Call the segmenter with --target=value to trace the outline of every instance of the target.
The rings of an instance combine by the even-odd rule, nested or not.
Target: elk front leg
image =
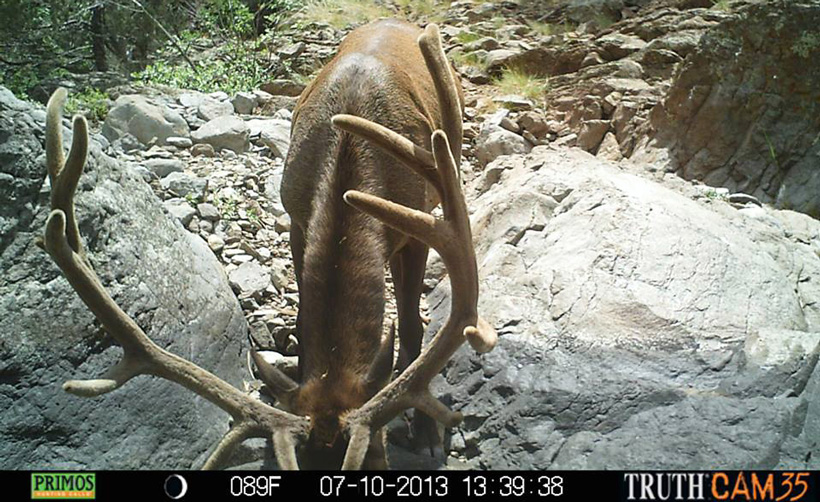
[[[423,338],[424,329],[420,314],[420,298],[422,291],[429,247],[412,237],[408,242],[393,258],[390,263],[394,283],[399,323],[400,352],[399,353],[398,367],[401,372],[420,355]],[[441,444],[437,421],[420,411],[415,409],[412,424],[412,443],[415,449],[428,448],[432,457]]]

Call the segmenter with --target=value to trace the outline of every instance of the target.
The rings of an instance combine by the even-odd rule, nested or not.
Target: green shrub
[[[107,93],[94,88],[89,88],[79,92],[73,92],[69,94],[66,104],[66,113],[70,115],[77,114],[83,114],[88,120],[96,122],[104,121],[109,109],[108,103],[110,99]]]
[[[820,48],[820,35],[812,32],[803,32],[798,40],[792,45],[792,52],[802,58],[809,59],[813,52]]]
[[[204,92],[222,91],[231,94],[241,91],[254,90],[270,75],[257,58],[251,42],[233,41],[225,45],[213,59],[208,60],[206,64],[199,65],[196,71],[184,62],[170,62],[164,59],[160,59],[149,65],[143,70],[132,76],[144,84],[157,84],[180,88],[198,90]]]

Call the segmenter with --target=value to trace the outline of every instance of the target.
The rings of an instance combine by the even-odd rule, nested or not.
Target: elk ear
[[[299,385],[280,370],[269,363],[255,350],[251,349],[250,353],[259,372],[258,376],[262,381],[270,390],[283,407],[287,410],[291,409],[293,400],[299,389]]]
[[[368,395],[372,397],[388,382],[392,374],[394,363],[394,349],[396,326],[394,321],[391,326],[389,336],[384,339],[370,367],[365,381],[365,385]]]

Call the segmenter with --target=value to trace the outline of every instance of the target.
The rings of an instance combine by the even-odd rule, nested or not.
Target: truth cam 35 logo
[[[779,471],[761,472],[743,472],[718,471],[712,472],[678,473],[673,472],[653,473],[624,473],[624,500],[631,501],[715,501],[738,502],[806,502],[815,498],[810,495],[815,494],[810,472],[783,472]]]

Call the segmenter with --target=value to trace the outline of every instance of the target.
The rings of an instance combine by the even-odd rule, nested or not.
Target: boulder
[[[820,421],[820,319],[818,275],[820,271],[820,223],[797,213],[754,207],[738,210],[725,201],[687,197],[688,184],[671,179],[666,186],[618,170],[582,151],[536,147],[529,156],[513,155],[495,161],[506,165],[499,182],[470,204],[480,279],[479,313],[499,331],[499,343],[493,352],[478,356],[466,345],[455,355],[433,392],[466,416],[462,425],[452,433],[451,445],[477,469],[816,469],[820,464],[817,425]],[[449,309],[449,279],[444,279],[428,297],[432,317],[431,332],[440,327]]]
[[[120,359],[122,351],[97,322],[44,251],[33,243],[41,235],[49,208],[47,191],[41,189],[45,175],[42,144],[44,110],[13,99],[6,89],[0,88],[0,187],[0,316],[4,320],[0,335],[0,441],[2,469],[96,470],[101,469],[198,469],[229,427],[229,415],[171,381],[145,376],[134,379],[116,391],[92,399],[65,394],[60,385],[67,380],[97,378]],[[102,152],[99,143],[91,141],[89,158],[76,195],[78,222],[92,265],[115,300],[158,345],[192,360],[236,386],[243,384],[247,324],[222,268],[204,241],[186,231],[162,210],[162,204],[139,176]]]
[[[258,99],[255,94],[248,92],[239,92],[232,98],[231,103],[234,109],[237,114],[251,114],[257,105]]]
[[[197,113],[198,117],[207,122],[217,118],[234,114],[234,105],[228,101],[221,101],[208,97],[207,97],[197,106]]]
[[[281,96],[296,97],[300,95],[305,88],[305,85],[291,80],[283,79],[274,79],[276,80],[264,83],[260,86],[260,90],[273,96]]]
[[[114,142],[127,135],[133,136],[144,146],[154,141],[160,145],[165,144],[166,139],[170,137],[189,137],[188,125],[181,115],[167,106],[157,103],[141,95],[125,95],[118,98],[109,112],[102,127],[102,133],[109,141]]]
[[[181,197],[191,197],[198,200],[203,199],[207,190],[208,184],[208,179],[200,177],[182,172],[172,172],[160,180],[160,184],[163,189],[172,192]]]
[[[152,174],[159,178],[163,178],[174,172],[182,172],[184,169],[184,162],[177,159],[169,159],[158,158],[154,159],[148,159],[142,162],[142,165],[148,169]]]
[[[684,178],[701,180],[707,184],[753,195],[763,202],[820,216],[820,179],[817,175],[817,160],[820,155],[820,88],[816,84],[820,79],[820,65],[816,64],[819,44],[815,29],[820,23],[820,6],[815,2],[761,2],[738,5],[734,13],[697,41],[691,36],[663,39],[663,45],[688,54],[664,101],[651,112],[650,149],[665,149],[669,160],[665,168],[675,171]]]
[[[500,156],[528,152],[532,149],[532,145],[523,137],[504,128],[499,125],[491,124],[483,124],[480,133],[476,140],[476,144],[474,152],[475,156],[482,166],[485,166]]]
[[[275,119],[254,119],[247,122],[250,131],[250,135],[254,142],[267,147],[271,150],[271,154],[275,157],[286,158],[290,141],[291,122],[289,120]]]
[[[225,116],[216,118],[207,122],[191,134],[192,140],[197,144],[201,143],[210,144],[216,151],[225,149],[240,153],[249,149],[249,135],[250,131],[247,124],[240,118],[235,116]]]

